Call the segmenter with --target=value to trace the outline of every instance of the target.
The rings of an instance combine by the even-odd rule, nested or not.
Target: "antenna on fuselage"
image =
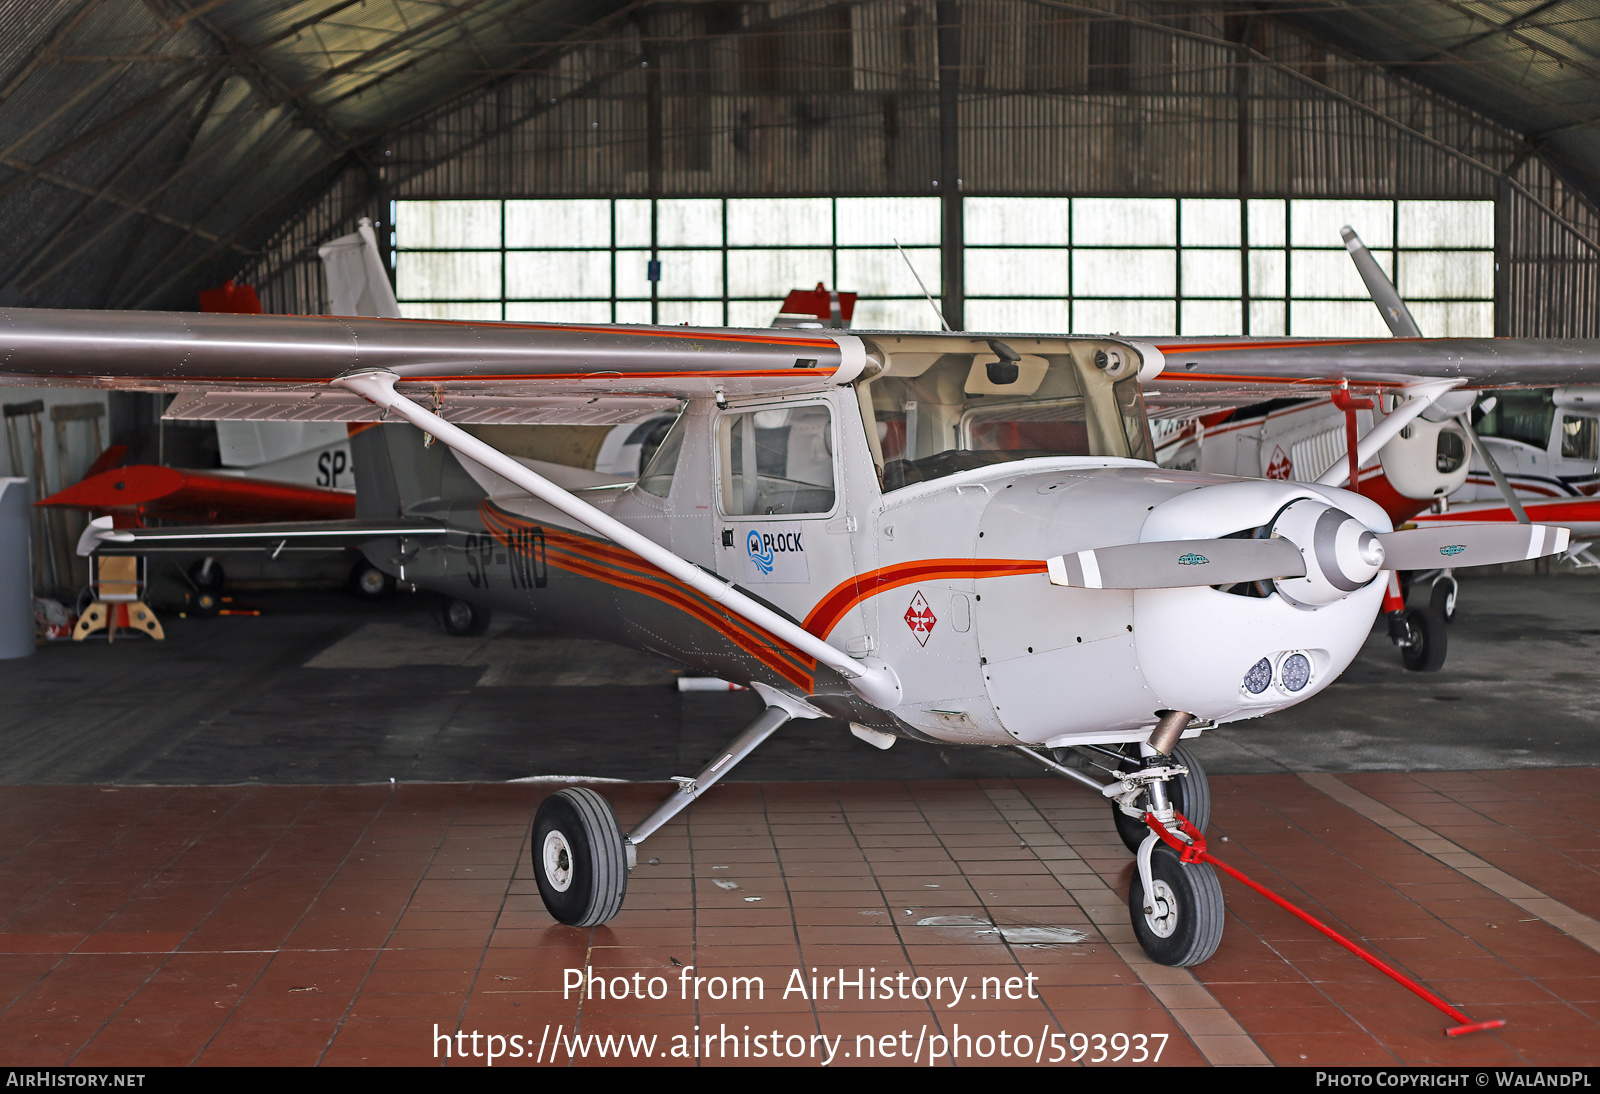
[[[952,330],[934,301],[907,254],[896,237],[893,241],[899,252],[930,306],[935,313],[944,331]]]

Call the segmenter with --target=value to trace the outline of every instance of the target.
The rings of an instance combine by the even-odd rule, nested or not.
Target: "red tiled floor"
[[[546,789],[517,785],[431,785],[391,787],[6,788],[0,803],[0,1061],[17,1064],[486,1064],[485,1055],[437,1056],[433,1030],[522,1037],[524,1065],[561,1029],[561,1063],[605,1063],[609,1036],[656,1034],[653,1063],[792,1062],[742,1054],[747,1025],[815,1050],[813,1036],[847,1037],[850,1063],[887,1063],[885,1036],[899,1052],[990,1037],[957,1063],[1003,1064],[998,1038],[1165,1033],[1162,1063],[1204,1063],[1203,1047],[1108,943],[1126,941],[1121,901],[1133,869],[1099,802],[1068,782],[991,780],[937,783],[737,784],[721,787],[649,843],[620,916],[595,931],[557,926],[543,910],[526,858],[526,823]],[[1255,894],[1225,879],[1230,915],[1221,950],[1194,975],[1270,1059],[1283,1064],[1600,1063],[1600,955],[1290,776],[1218,777],[1211,849],[1336,927],[1357,937],[1478,1017],[1507,1017],[1507,1030],[1454,1041],[1440,1036],[1444,1017]],[[1600,889],[1600,806],[1590,773],[1525,771],[1344,776],[1347,782],[1554,897],[1591,912]],[[820,980],[869,968],[903,986],[919,975],[942,985],[940,998],[810,998],[811,969]],[[1013,948],[979,926],[919,926],[923,918],[960,915],[1011,925],[1076,926],[1088,939],[1071,947]],[[568,970],[588,968],[611,985],[660,977],[664,999],[562,996]],[[978,985],[1032,973],[1037,998],[947,1000],[946,976]],[[624,823],[651,809],[659,787],[609,788]],[[694,1042],[696,1028],[740,1038],[738,1058]],[[761,997],[731,999],[725,983],[735,975],[760,978]]]

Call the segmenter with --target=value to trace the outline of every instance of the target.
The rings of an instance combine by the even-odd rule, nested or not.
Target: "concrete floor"
[[[409,596],[370,606],[343,595],[240,593],[262,615],[166,620],[167,642],[52,644],[29,658],[0,663],[0,738],[6,745],[0,784],[163,784],[499,781],[551,774],[654,782],[696,770],[760,709],[751,694],[677,693],[672,664],[619,648],[545,633],[533,624],[498,620],[486,639],[450,639],[433,622],[431,600]],[[1202,759],[1215,775],[1299,771],[1456,770],[1600,765],[1600,582],[1586,576],[1466,578],[1443,671],[1408,673],[1379,627],[1354,665],[1324,693],[1289,711],[1207,733],[1197,744]],[[904,741],[883,753],[851,737],[840,722],[790,723],[732,775],[738,781],[1034,776],[1038,769],[1002,750],[942,748]]]

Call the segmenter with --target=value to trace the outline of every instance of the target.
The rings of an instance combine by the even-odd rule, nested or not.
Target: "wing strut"
[[[394,390],[397,375],[383,368],[353,371],[331,381],[396,414],[463,454],[738,615],[842,675],[863,699],[885,710],[900,705],[901,686],[895,671],[877,657],[857,660],[741,592],[730,583],[685,560]]]

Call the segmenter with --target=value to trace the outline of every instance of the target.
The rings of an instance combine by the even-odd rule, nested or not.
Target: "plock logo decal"
[[[935,615],[919,590],[914,596],[905,614],[904,619],[921,645],[925,646],[937,621]]]
[[[748,528],[743,532],[746,554],[744,569],[746,581],[758,583],[803,583],[809,581],[809,569],[805,551],[803,523],[764,523]]]
[[[1447,556],[1453,556],[1464,552],[1466,548],[1464,545],[1457,544],[1445,546],[1440,548],[1440,554]]]

